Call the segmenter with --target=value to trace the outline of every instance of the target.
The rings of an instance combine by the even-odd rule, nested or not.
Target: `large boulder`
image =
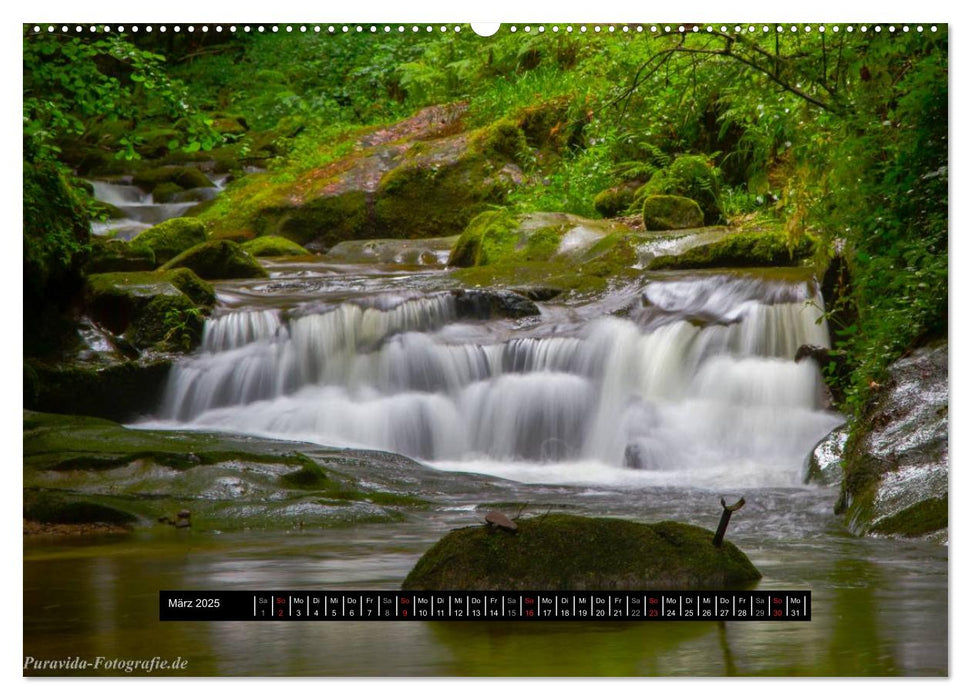
[[[87,279],[84,295],[86,311],[100,324],[112,333],[123,336],[136,348],[163,346],[167,349],[188,349],[200,339],[203,323],[202,314],[210,309],[216,298],[213,288],[190,270],[181,268],[166,271],[105,273],[90,275]]]
[[[816,241],[806,234],[796,243],[791,242],[779,225],[767,225],[734,232],[713,242],[695,246],[675,255],[662,255],[649,260],[647,267],[652,270],[669,269],[698,269],[722,267],[767,267],[800,265],[814,253]]]
[[[673,195],[651,195],[644,199],[642,212],[645,229],[649,231],[675,230],[701,227],[704,223],[704,216],[697,202],[689,198]]]
[[[839,486],[843,479],[842,462],[843,452],[848,435],[848,430],[845,426],[841,426],[819,441],[807,458],[804,471],[804,483],[815,483],[827,486]]]
[[[946,542],[948,521],[948,344],[943,342],[921,348],[892,364],[888,371],[888,378],[878,387],[866,411],[854,426],[843,452],[844,479],[837,512],[843,512],[853,533],[911,537],[926,537]]]
[[[638,235],[622,224],[606,220],[593,220],[565,213],[535,212],[520,215],[505,209],[482,213],[471,221],[456,242],[449,256],[448,265],[459,269],[452,274],[464,284],[484,286],[493,285],[526,289],[542,287],[564,290],[585,290],[602,289],[610,278],[628,276],[636,273]]]
[[[131,246],[148,248],[154,252],[156,263],[160,265],[167,262],[184,251],[206,241],[206,233],[204,225],[199,219],[191,217],[181,217],[168,220],[142,232],[131,241]]]
[[[502,203],[524,177],[518,164],[527,145],[523,134],[515,122],[505,121],[473,131],[462,132],[461,118],[465,108],[431,107],[404,121],[359,135],[347,154],[315,167],[294,166],[290,171],[250,175],[230,186],[220,199],[202,212],[218,239],[278,234],[316,251],[326,250],[343,241],[376,238],[410,239],[448,236],[460,233],[471,218],[494,204]]]
[[[750,585],[761,578],[761,574],[738,548],[726,541],[718,548],[712,544],[713,533],[697,526],[673,522],[645,524],[610,518],[591,518],[568,515],[548,515],[518,521],[516,533],[502,531],[486,525],[451,531],[422,556],[403,583],[402,588],[408,590],[546,590],[587,589],[594,590],[711,588],[726,589]]]
[[[183,267],[188,268],[204,279],[216,280],[267,277],[267,273],[255,258],[238,244],[228,240],[214,240],[197,245],[185,251],[162,266],[160,270],[168,270]]]

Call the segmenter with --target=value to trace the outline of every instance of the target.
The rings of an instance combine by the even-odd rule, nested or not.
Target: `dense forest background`
[[[502,31],[488,39],[463,31],[383,31],[310,31],[137,33],[53,31],[24,29],[24,279],[25,355],[43,355],[64,341],[73,298],[82,285],[90,221],[105,217],[80,176],[133,171],[139,163],[221,158],[243,187],[248,165],[262,168],[282,183],[349,153],[363,128],[392,123],[430,105],[467,102],[470,126],[525,124],[541,137],[538,144],[512,138],[491,143],[512,152],[529,178],[509,198],[508,206],[523,211],[565,211],[592,217],[622,215],[637,207],[628,184],[647,182],[659,172],[688,179],[702,198],[716,199],[722,222],[764,216],[784,221],[793,247],[807,234],[818,240],[818,268],[835,290],[829,313],[839,358],[825,368],[850,414],[859,413],[889,363],[919,344],[948,334],[948,39],[946,26],[874,31],[808,27],[692,27],[639,31],[636,25],[568,32]],[[698,169],[672,174],[669,166],[682,154],[697,156]]]

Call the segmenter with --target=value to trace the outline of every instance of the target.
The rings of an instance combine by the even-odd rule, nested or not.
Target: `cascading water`
[[[482,329],[458,316],[453,295],[444,292],[409,298],[380,294],[312,310],[236,310],[208,321],[200,351],[180,363],[171,374],[160,418],[164,423],[399,452],[445,469],[486,472],[529,481],[567,481],[756,486],[799,484],[805,457],[819,439],[842,421],[822,406],[820,373],[813,363],[792,360],[801,344],[829,345],[820,297],[812,283],[717,273],[648,282],[625,318],[610,314],[575,324],[541,320],[526,332],[506,325],[484,343]]]
[[[185,215],[192,207],[217,195],[225,178],[216,178],[216,187],[197,188],[183,192],[176,196],[177,201],[162,203],[155,202],[152,195],[135,186],[118,182],[91,181],[94,190],[93,195],[96,200],[112,205],[123,214],[123,218],[116,218],[103,222],[93,222],[92,233],[96,235],[104,235],[112,231],[118,239],[130,240],[143,231],[166,220]]]

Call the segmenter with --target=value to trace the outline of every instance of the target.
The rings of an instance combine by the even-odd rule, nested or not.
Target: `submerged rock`
[[[520,520],[515,534],[497,530],[485,525],[451,531],[423,555],[402,584],[405,590],[589,589],[594,590],[724,588],[745,587],[762,577],[744,553],[728,542],[717,548],[712,543],[713,532],[695,526],[673,522],[645,524],[609,518],[590,518],[558,514]]]
[[[534,302],[524,296],[514,292],[502,290],[454,290],[453,294],[456,305],[456,314],[460,317],[480,318],[484,319],[496,317],[518,318],[539,315],[540,311]]]
[[[844,450],[843,462],[845,475],[838,512],[845,511],[848,523],[853,533],[913,537],[922,536],[945,542],[947,538],[948,515],[948,346],[945,342],[922,348],[890,365],[888,378],[876,391],[872,402],[853,430]]]
[[[166,270],[182,267],[190,269],[204,279],[238,279],[268,277],[267,273],[254,257],[238,244],[228,240],[216,240],[199,244],[187,250],[171,260],[159,269]]]

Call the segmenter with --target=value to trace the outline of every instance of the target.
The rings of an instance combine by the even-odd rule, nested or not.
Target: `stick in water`
[[[730,506],[726,505],[724,498],[721,498],[720,501],[723,509],[718,527],[712,542],[715,547],[720,547],[724,538],[732,513],[743,507],[745,503],[745,499],[741,498],[738,502]]]

